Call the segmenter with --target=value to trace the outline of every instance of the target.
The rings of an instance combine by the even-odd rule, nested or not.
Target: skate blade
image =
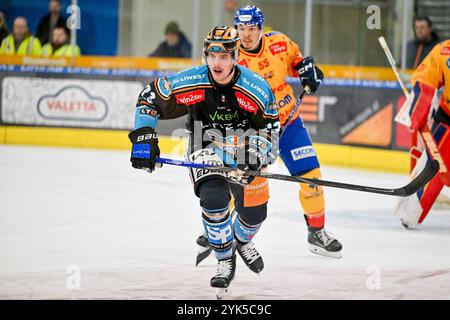
[[[228,292],[228,288],[216,288],[216,297],[218,300],[222,299],[227,292]]]
[[[314,245],[310,245],[309,248],[310,251],[315,254],[321,255],[326,257],[337,258],[342,258],[342,256],[341,252],[330,252],[318,246]]]
[[[204,260],[211,254],[212,250],[209,246],[209,248],[200,247],[199,246],[199,250],[197,254],[196,261],[196,266],[201,262]],[[202,252],[200,249],[201,248],[204,250]]]

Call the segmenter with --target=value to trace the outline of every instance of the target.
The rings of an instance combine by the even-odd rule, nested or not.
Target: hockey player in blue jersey
[[[304,89],[309,88],[312,94],[317,91],[323,79],[322,71],[316,66],[312,57],[303,57],[297,44],[280,32],[272,31],[264,34],[264,23],[265,19],[261,10],[255,6],[242,6],[236,12],[234,18],[234,25],[238,32],[241,39],[240,57],[238,63],[247,67],[265,78],[273,89],[278,105],[281,131],[279,147],[280,151],[280,156],[291,175],[306,178],[321,178],[321,171],[318,157],[300,114],[301,106],[294,111],[296,101],[292,87],[286,83],[286,76],[299,77]],[[308,231],[307,239],[310,252],[328,257],[341,258],[342,245],[325,227],[325,196],[323,187],[311,184],[299,183],[298,198],[302,208]],[[199,250],[196,263],[198,264],[210,254],[210,248],[206,237],[203,233],[197,240]]]
[[[239,253],[246,265],[255,273],[263,269],[263,260],[251,241],[259,229],[267,214],[268,190],[267,180],[259,177],[255,178],[244,174],[248,170],[262,170],[277,157],[276,137],[280,126],[275,98],[269,85],[262,77],[246,68],[238,65],[240,41],[237,32],[233,27],[213,27],[204,42],[203,54],[206,65],[185,70],[167,78],[158,78],[145,87],[138,97],[135,113],[135,125],[129,136],[132,146],[131,163],[134,168],[153,172],[159,155],[158,139],[155,129],[159,120],[172,119],[188,114],[187,129],[189,133],[188,159],[195,162],[230,166],[238,170],[232,174],[202,169],[190,169],[190,174],[196,196],[200,199],[203,223],[210,245],[218,260],[217,273],[212,277],[210,285],[221,290],[228,287],[234,276],[236,263],[235,250]],[[237,218],[232,220],[229,209],[232,192]]]

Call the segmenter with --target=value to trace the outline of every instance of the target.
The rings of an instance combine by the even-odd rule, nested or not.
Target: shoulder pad
[[[206,65],[202,65],[204,66],[195,67],[188,69],[183,70],[177,73],[166,78],[159,78],[157,81],[157,86],[159,91],[163,96],[167,97],[173,91],[177,89],[204,84],[210,84],[208,76],[208,70]]]
[[[247,68],[240,65],[236,67],[240,68],[241,74],[236,84],[242,91],[246,92],[256,98],[260,102],[262,106],[270,105],[273,101],[273,93],[269,85],[264,78]]]

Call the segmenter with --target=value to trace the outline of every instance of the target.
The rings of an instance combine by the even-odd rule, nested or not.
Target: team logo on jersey
[[[279,53],[286,52],[287,50],[287,45],[286,41],[279,41],[281,42],[277,42],[269,46],[270,52],[271,50],[272,55],[275,55]]]
[[[170,91],[171,90],[171,86],[169,81],[168,81],[167,77],[164,77],[163,81],[163,85],[162,86],[166,91]]]
[[[291,154],[294,161],[297,161],[306,158],[316,156],[315,150],[314,150],[312,146],[303,146],[305,147],[301,147],[291,150]]]
[[[256,114],[258,108],[256,104],[246,96],[243,94],[239,92],[235,92],[237,93],[235,94],[240,107],[248,112]]]
[[[139,113],[142,114],[149,115],[153,117],[156,117],[158,114],[156,110],[146,107],[145,107],[141,109]]]
[[[450,55],[450,47],[443,47],[441,50],[441,54],[444,55]]]
[[[449,70],[450,68],[450,59],[449,57],[446,63],[446,64]]]
[[[176,99],[178,104],[192,105],[205,100],[205,91],[203,90],[194,90],[196,91],[192,91],[182,94],[180,94],[176,95]]]

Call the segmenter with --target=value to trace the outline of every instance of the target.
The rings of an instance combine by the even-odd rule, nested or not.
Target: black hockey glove
[[[306,91],[306,87],[310,87],[309,88],[312,93],[316,92],[321,83],[324,76],[322,71],[316,66],[312,57],[308,56],[299,62],[294,68],[299,75],[300,80],[303,87]]]
[[[156,158],[160,156],[160,151],[158,145],[158,138],[156,133],[154,129],[150,127],[143,127],[133,131],[129,133],[129,138],[132,144],[131,159],[130,159],[133,168],[146,170],[150,172],[154,171],[155,167],[155,162]]]

